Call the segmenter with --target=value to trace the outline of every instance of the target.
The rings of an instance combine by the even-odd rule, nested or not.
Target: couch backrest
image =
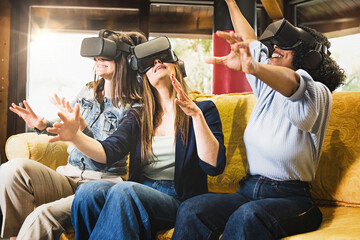
[[[255,94],[249,93],[239,93],[238,94],[206,95],[196,94],[191,95],[195,101],[211,100],[216,104],[221,118],[224,137],[224,141],[226,148],[226,153],[227,161],[225,170],[221,175],[214,177],[208,177],[208,182],[209,192],[230,193],[236,192],[239,186],[239,180],[246,174],[247,160],[245,146],[243,140],[243,136],[246,126],[256,102]]]
[[[316,177],[312,185],[312,195],[319,202],[328,204],[360,206],[360,92],[341,92],[333,94],[333,104],[328,128],[324,142],[320,161]],[[208,178],[209,188],[210,192],[230,193],[235,192],[238,188],[238,182],[245,175],[246,171],[247,161],[245,147],[243,141],[243,133],[256,101],[255,95],[249,93],[241,94],[203,95],[195,93],[191,95],[196,101],[208,100],[212,100],[216,105],[219,111],[222,122],[226,149],[227,163],[224,173],[218,176]]]
[[[312,195],[318,201],[327,204],[360,206],[360,92],[341,92],[333,94],[333,104],[329,123],[323,146],[321,157],[315,179],[313,183]]]

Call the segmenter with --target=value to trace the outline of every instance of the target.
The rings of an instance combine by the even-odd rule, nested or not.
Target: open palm
[[[54,124],[52,128],[48,128],[47,131],[54,134],[58,135],[54,137],[49,140],[50,142],[61,141],[72,141],[77,132],[79,131],[80,123],[79,117],[80,113],[80,109],[79,104],[75,104],[74,110],[72,114],[69,114],[65,115],[64,113],[60,112],[59,111],[58,115],[61,121]]]
[[[13,112],[15,113],[23,119],[30,128],[35,127],[41,129],[41,127],[42,125],[44,129],[45,127],[43,122],[44,118],[45,117],[39,117],[34,113],[32,109],[29,105],[25,99],[23,102],[25,108],[19,106],[13,103],[9,109]]]

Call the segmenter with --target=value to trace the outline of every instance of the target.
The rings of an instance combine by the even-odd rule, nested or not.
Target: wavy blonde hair
[[[141,160],[143,164],[148,164],[152,162],[154,158],[152,147],[152,139],[155,133],[155,129],[160,125],[161,118],[163,114],[163,109],[162,109],[158,100],[158,92],[150,83],[145,73],[143,79],[143,95],[142,93],[143,106],[139,113],[139,117],[141,128]],[[189,118],[177,104],[175,107],[175,118],[174,127],[175,131],[174,133],[175,139],[179,133],[184,144],[187,144],[188,139],[189,123]],[[187,93],[188,87],[183,77],[179,66],[177,62],[175,64],[175,77],[180,83],[185,93]],[[172,93],[175,97],[176,93],[173,87]]]

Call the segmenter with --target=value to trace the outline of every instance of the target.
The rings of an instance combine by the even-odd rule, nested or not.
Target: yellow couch
[[[323,221],[318,231],[283,238],[287,240],[310,239],[360,239],[360,106],[360,92],[333,93],[333,105],[328,128],[316,177],[312,185],[312,194],[316,201],[320,204],[323,215]],[[215,103],[219,110],[222,122],[227,152],[227,165],[223,174],[208,178],[209,192],[232,193],[237,190],[239,181],[245,174],[247,163],[246,153],[243,141],[243,135],[246,125],[256,101],[254,94],[203,95],[195,92],[190,95],[197,101],[209,99]],[[6,152],[8,159],[19,157],[24,157],[39,161],[53,169],[60,164],[65,164],[67,156],[66,151],[67,143],[47,143],[47,136],[38,136],[32,133],[14,135],[9,138],[6,144]],[[170,239],[173,231],[172,229],[158,234],[157,239]]]

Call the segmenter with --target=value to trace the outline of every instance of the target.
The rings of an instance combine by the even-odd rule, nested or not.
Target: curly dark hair
[[[304,59],[307,53],[311,50],[313,50],[313,46],[312,46],[304,42],[293,50],[293,60],[292,65],[298,69],[303,69],[307,71],[312,77],[316,81],[321,82],[328,87],[331,92],[335,90],[338,87],[344,84],[346,76],[344,71],[329,55],[322,53],[322,61],[318,67],[314,69],[309,69],[304,66]],[[325,36],[315,30],[305,26],[297,26],[300,28],[311,34],[318,42],[325,45],[329,50],[331,44]]]

